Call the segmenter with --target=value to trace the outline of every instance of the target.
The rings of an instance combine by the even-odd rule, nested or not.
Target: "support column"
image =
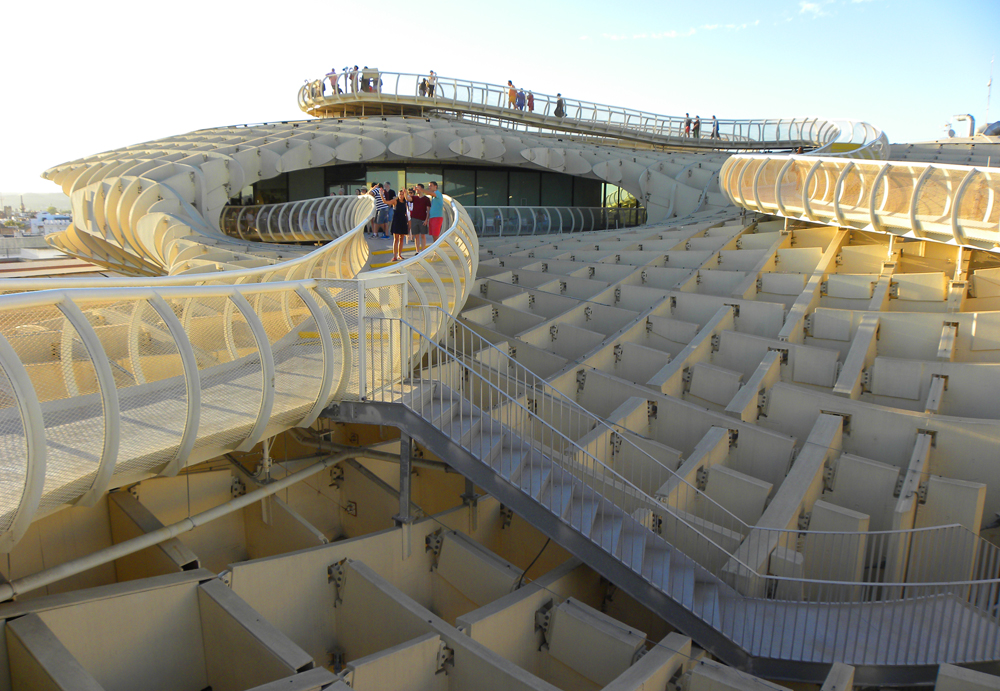
[[[410,557],[410,527],[413,519],[410,507],[411,503],[412,453],[412,438],[407,434],[401,431],[400,440],[399,491],[399,513],[393,517],[396,524],[401,527],[402,541],[402,556],[404,560]]]

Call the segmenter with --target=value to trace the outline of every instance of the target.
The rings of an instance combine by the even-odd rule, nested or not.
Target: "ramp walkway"
[[[439,76],[431,95],[421,95],[421,83],[428,76],[372,70],[338,74],[331,85],[329,77],[309,81],[299,89],[298,100],[300,110],[317,117],[341,117],[363,115],[422,115],[427,112],[446,113],[485,118],[522,127],[592,136],[607,137],[623,141],[682,149],[737,151],[806,148],[818,154],[880,159],[888,158],[889,144],[884,132],[869,124],[855,121],[835,121],[816,118],[762,119],[719,119],[717,135],[713,135],[711,116],[703,117],[698,134],[686,135],[687,116],[664,115],[568,98],[563,99],[565,115],[556,116],[558,96],[533,92],[533,109],[517,109],[510,105],[508,86]]]

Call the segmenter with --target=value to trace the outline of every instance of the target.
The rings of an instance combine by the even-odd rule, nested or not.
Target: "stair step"
[[[497,470],[493,461],[501,455],[504,436],[499,427],[495,426],[492,432],[489,424],[481,424],[470,436],[466,446],[477,459]]]
[[[718,586],[714,583],[702,582],[696,582],[694,586],[694,593],[695,613],[716,628],[721,628],[721,622],[720,603]]]
[[[635,519],[628,517],[623,524],[616,554],[620,560],[637,573],[642,573],[644,564],[644,555],[648,538],[650,534],[649,530]]]
[[[523,447],[518,451],[519,457],[516,481],[521,488],[532,497],[537,499],[544,487],[553,467],[551,460],[537,449],[530,447]]]
[[[689,610],[693,610],[694,604],[695,572],[693,567],[686,563],[678,564],[679,559],[676,552],[672,555],[668,593],[673,599]]]
[[[601,503],[602,498],[592,489],[581,484],[576,484],[567,512],[564,516],[572,526],[586,536],[590,536],[594,525],[594,521]]]
[[[648,541],[643,555],[642,574],[647,581],[662,591],[667,592],[670,570],[671,549],[664,541],[655,538]]]
[[[568,508],[577,481],[569,472],[557,467],[552,470],[547,483],[537,501],[558,516],[562,516]]]

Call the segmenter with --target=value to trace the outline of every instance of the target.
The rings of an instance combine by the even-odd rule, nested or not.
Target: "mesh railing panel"
[[[0,466],[0,534],[5,533],[10,529],[16,512],[20,504],[27,477],[27,436],[10,379],[2,363],[0,363],[0,456],[4,461]]]

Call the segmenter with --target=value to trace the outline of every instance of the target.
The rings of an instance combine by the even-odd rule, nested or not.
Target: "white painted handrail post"
[[[236,451],[248,451],[253,448],[262,436],[270,419],[275,397],[275,367],[272,350],[265,330],[261,320],[242,293],[234,289],[230,296],[232,301],[245,318],[256,343],[261,363],[262,387],[262,395],[256,421],[246,438],[236,447]]]
[[[195,444],[200,423],[201,401],[201,384],[197,362],[193,347],[180,321],[174,312],[161,296],[154,293],[148,297],[148,301],[164,322],[176,345],[182,365],[186,387],[187,409],[183,431],[176,455],[161,471],[161,475],[174,476],[184,466]]]
[[[44,418],[37,395],[26,369],[16,352],[4,336],[0,333],[0,364],[10,382],[17,405],[26,444],[24,485],[19,502],[8,530],[0,535],[0,551],[9,552],[24,534],[36,513],[44,486],[46,463],[46,439]]]
[[[366,387],[368,360],[367,354],[368,348],[368,342],[365,323],[366,313],[365,305],[367,296],[367,286],[363,279],[357,283],[358,322],[357,327],[358,357],[358,394],[360,402],[367,400],[367,391]]]
[[[101,458],[89,490],[80,496],[74,503],[81,506],[93,506],[105,491],[111,480],[117,458],[120,441],[120,414],[118,394],[110,364],[99,338],[81,309],[67,297],[56,305],[76,331],[88,352],[94,368],[102,403],[104,422],[104,440]],[[64,358],[72,353],[63,353]]]

